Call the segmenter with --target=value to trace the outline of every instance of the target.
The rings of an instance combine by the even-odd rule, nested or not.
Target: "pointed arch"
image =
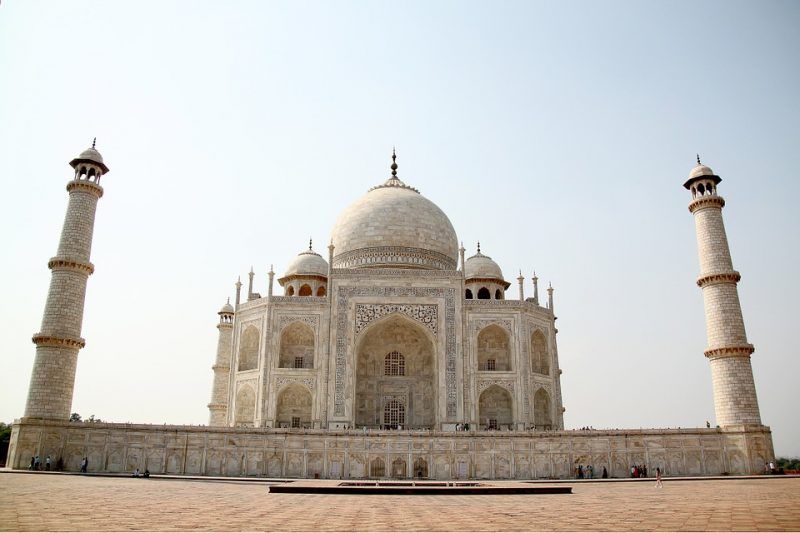
[[[478,369],[482,371],[511,371],[511,360],[510,337],[509,333],[499,325],[491,324],[480,331],[477,338]]]
[[[551,407],[550,396],[544,388],[539,388],[534,395],[534,425],[537,430],[548,430],[553,429],[553,425],[551,413]]]
[[[478,291],[477,295],[477,299],[480,299],[487,300],[491,299],[491,294],[488,288],[484,287],[481,287]]]
[[[318,297],[325,297],[326,295],[326,290],[325,286],[322,286],[318,287],[316,295]]]
[[[369,476],[372,478],[384,478],[386,474],[385,464],[381,457],[377,457],[370,462]]]
[[[436,420],[437,392],[435,339],[430,330],[402,313],[392,313],[371,323],[361,333],[356,344],[355,395],[354,412],[356,425],[376,428],[401,425],[410,428],[433,428]],[[399,401],[403,406],[403,422],[399,422],[393,417],[386,421],[385,407],[392,401]]]
[[[496,300],[500,300],[504,299],[503,296],[503,292],[498,288],[495,292],[495,298]]]
[[[479,398],[479,423],[481,428],[488,429],[499,429],[510,426],[513,422],[513,400],[511,394],[505,389],[497,385],[492,385],[483,391]]]
[[[285,292],[286,296],[294,296],[295,292],[294,286],[293,285],[289,285]]]
[[[236,426],[246,426],[253,427],[255,418],[255,409],[256,397],[253,388],[248,385],[242,385],[236,393],[235,403],[234,422]]]
[[[277,397],[276,422],[276,427],[299,428],[304,428],[311,427],[312,423],[312,407],[313,399],[310,391],[302,385],[294,383],[287,386],[280,391]]]
[[[279,354],[279,368],[314,368],[315,336],[313,329],[309,326],[301,322],[292,322],[284,328],[281,332]]]
[[[428,478],[428,463],[424,458],[420,457],[414,461],[413,468],[413,474],[415,478]]]
[[[465,299],[473,299],[473,294],[471,289],[467,288],[465,291]]]
[[[404,459],[398,456],[392,463],[392,477],[395,478],[401,479],[406,477],[406,463]]]
[[[313,293],[311,287],[307,284],[303,284],[300,288],[298,294],[298,295],[302,297],[307,296],[312,296]]]
[[[240,371],[251,370],[257,368],[258,362],[259,339],[260,335],[257,327],[251,325],[246,327],[241,336],[239,346],[238,369]]]
[[[537,329],[531,334],[531,364],[535,372],[548,375],[550,374],[550,368],[549,355],[547,347],[547,342],[545,337],[541,330]]]

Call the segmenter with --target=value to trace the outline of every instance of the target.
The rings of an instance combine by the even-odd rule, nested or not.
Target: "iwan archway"
[[[372,325],[362,333],[356,344],[355,423],[357,427],[392,429],[435,428],[437,416],[437,401],[435,351],[433,339],[425,328],[401,314],[392,314]]]

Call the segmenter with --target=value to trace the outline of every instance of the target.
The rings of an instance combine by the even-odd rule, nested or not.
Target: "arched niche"
[[[319,286],[317,290],[316,296],[319,297],[325,297],[326,295],[326,290],[325,286]]]
[[[471,289],[467,288],[465,291],[465,299],[473,299],[473,294]]]
[[[434,343],[427,329],[401,314],[392,314],[374,323],[361,334],[356,347],[355,422],[357,426],[384,427],[433,428],[436,420],[436,375]],[[386,419],[387,413],[386,407],[391,404],[394,418]],[[399,423],[397,417],[400,410],[398,405],[402,405],[404,423]]]
[[[308,296],[312,296],[313,293],[311,287],[307,284],[303,284],[300,288],[298,294],[299,296],[303,297]]]
[[[304,323],[298,322],[293,322],[285,327],[281,333],[279,353],[279,368],[314,368],[315,335],[313,329]]]
[[[255,418],[255,408],[256,398],[254,390],[248,385],[243,385],[237,392],[235,400],[235,406],[234,421],[236,426],[253,426]]]
[[[286,296],[294,296],[295,292],[294,287],[291,285],[289,285],[285,292]]]
[[[510,337],[507,331],[503,328],[493,323],[481,330],[478,335],[477,342],[478,368],[482,371],[511,371],[511,360]]]
[[[531,345],[532,367],[536,373],[550,375],[550,370],[549,357],[546,338],[542,332],[537,329],[531,334]]]
[[[487,300],[491,299],[491,294],[488,288],[484,287],[481,287],[478,291],[477,295],[477,299],[480,299]]]
[[[311,427],[312,423],[312,396],[308,389],[302,385],[298,384],[291,384],[280,391],[277,398],[276,421],[276,427],[299,428]]]
[[[483,391],[479,398],[479,423],[482,428],[487,429],[499,429],[510,426],[513,422],[513,400],[510,393],[505,389],[497,385],[492,385]]]
[[[247,326],[241,336],[239,346],[238,369],[240,371],[251,370],[257,368],[258,362],[259,336],[259,330],[254,326]]]
[[[374,478],[385,478],[386,474],[385,462],[379,457],[377,457],[370,462],[369,471],[369,477]]]
[[[544,388],[539,388],[534,396],[534,425],[537,430],[548,430],[553,429],[553,424],[551,414],[551,404],[549,395]]]

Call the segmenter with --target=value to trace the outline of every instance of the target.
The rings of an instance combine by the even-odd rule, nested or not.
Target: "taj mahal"
[[[710,475],[760,472],[773,455],[771,431],[761,421],[751,366],[753,347],[747,340],[737,290],[740,275],[733,267],[722,217],[725,200],[717,193],[721,178],[699,160],[685,181],[696,229],[708,341],[704,354],[710,363],[718,428],[565,430],[560,378],[564,362],[559,359],[553,287],[540,299],[539,277],[509,279],[495,259],[503,253],[479,242],[469,257],[445,212],[398,176],[397,158],[393,152],[389,174],[341,212],[332,229],[325,258],[310,243],[276,275],[271,267],[264,295],[255,291],[253,268],[246,285],[236,282],[234,299],[219,310],[218,335],[207,426],[69,422],[78,353],[84,345],[81,332],[86,283],[94,268],[90,258],[95,209],[104,192],[99,181],[109,170],[94,144],[70,162],[74,172],[67,186],[69,201],[57,255],[48,262],[52,278],[40,331],[33,336],[36,354],[24,416],[14,423],[7,465],[25,469],[32,455],[62,457],[66,469],[77,470],[86,456],[90,472],[126,472],[138,468],[149,472],[199,475],[355,479],[528,479],[569,477],[578,463],[607,468],[611,476],[624,477],[633,463],[659,467],[668,475]]]

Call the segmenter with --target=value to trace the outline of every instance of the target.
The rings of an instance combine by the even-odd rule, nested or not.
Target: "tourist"
[[[50,471],[51,467],[51,458],[49,454],[47,457],[46,455],[45,466],[46,464],[45,469],[46,471]]]
[[[34,470],[36,470],[36,471],[40,470],[40,459],[38,455],[35,456]]]
[[[59,471],[63,471],[64,467],[63,458],[61,457],[59,457],[56,463],[56,470]]]
[[[656,483],[655,487],[658,488],[663,488],[662,477],[660,467],[657,467]]]
[[[605,466],[603,466],[602,477],[603,479],[607,479],[608,478],[608,474],[607,470]]]
[[[88,458],[84,457],[82,461],[81,460],[80,472],[83,473],[87,473],[88,469]]]
[[[138,468],[138,466],[134,471],[132,475],[132,477],[138,477],[140,476],[140,472]]]
[[[32,455],[29,467],[29,470],[33,470],[35,466],[35,457],[33,456]]]
[[[143,474],[144,479],[145,478],[149,478],[150,474],[149,470],[147,469],[146,468]]]

